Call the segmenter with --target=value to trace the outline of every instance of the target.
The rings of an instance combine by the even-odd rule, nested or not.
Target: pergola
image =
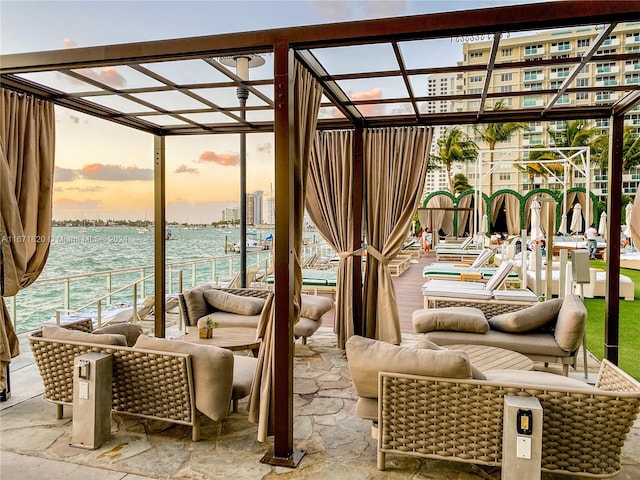
[[[293,99],[293,65],[296,58],[324,88],[317,129],[354,129],[354,251],[360,248],[362,237],[362,174],[362,132],[364,128],[471,124],[518,121],[523,122],[581,119],[610,119],[611,129],[608,200],[609,233],[605,345],[606,357],[617,364],[618,352],[619,287],[623,116],[639,103],[640,85],[574,87],[574,79],[583,68],[596,62],[639,59],[638,53],[599,54],[598,49],[621,23],[640,21],[640,10],[636,2],[578,0],[543,3],[396,18],[308,26],[170,40],[0,56],[0,75],[3,88],[31,94],[68,108],[154,134],[155,226],[165,224],[165,138],[169,136],[232,133],[274,132],[275,142],[276,237],[275,250],[275,420],[273,460],[285,465],[294,463],[292,403],[292,377],[293,344],[291,327],[294,265],[292,219],[295,196],[291,165],[295,155]],[[503,35],[527,31],[598,25],[602,32],[583,55],[510,63],[496,60]],[[450,65],[426,67],[406,60],[409,52],[421,51],[424,59],[443,40],[480,37],[492,39],[491,53],[484,63],[470,66]],[[553,65],[571,68],[560,88],[532,92],[517,84],[509,93],[494,92],[492,80],[504,70]],[[487,73],[481,93],[427,96],[420,90],[426,75],[438,73],[458,74],[471,71]],[[165,244],[163,228],[155,228],[156,335],[164,336]],[[270,74],[245,82],[221,63],[220,58],[266,53]],[[358,99],[349,94],[349,81],[367,79],[381,83],[394,82],[404,88],[404,93],[378,98]],[[324,61],[328,52],[352,59],[365,54],[391,60],[393,66],[372,70],[355,68],[345,71]],[[593,104],[565,106],[558,102],[564,93],[614,91],[618,99]],[[501,98],[533,95],[545,95],[546,105],[510,110],[491,110],[492,102]],[[249,89],[253,101],[244,109],[217,101],[216,94],[243,84]],[[91,68],[110,67],[137,79],[134,86],[123,88],[91,75]],[[445,113],[426,113],[426,102],[479,100],[480,107]],[[360,268],[353,271],[355,333],[362,332]],[[195,66],[201,74],[196,83],[179,78],[180,66]],[[73,79],[66,89],[59,87],[59,78]]]

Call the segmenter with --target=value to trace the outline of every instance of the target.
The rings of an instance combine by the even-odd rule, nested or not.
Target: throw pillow
[[[184,302],[186,321],[187,324],[191,326],[196,325],[198,319],[208,314],[209,313],[208,304],[205,300],[203,294],[203,289],[199,288],[195,288],[184,291],[181,295]]]
[[[415,344],[415,348],[419,349],[436,350],[448,350],[447,348],[436,344],[426,339],[422,339]],[[471,364],[472,379],[482,380],[486,380],[486,376],[477,368]]]
[[[199,345],[181,341],[140,335],[134,347],[143,349],[164,352],[186,353],[190,355],[193,371],[195,398],[195,403],[198,410],[215,421],[219,421],[227,415],[231,399],[233,381],[234,357],[231,351],[209,345]]]
[[[582,340],[586,326],[587,316],[587,312],[581,297],[571,294],[565,297],[557,317],[556,326],[554,332],[555,340],[562,349],[569,352],[575,351],[579,346]]]
[[[61,340],[73,342],[90,343],[95,344],[121,346],[127,346],[126,338],[124,335],[116,334],[95,335],[92,333],[69,329],[54,325],[45,325],[42,329],[42,338]]]
[[[414,329],[417,333],[424,333],[437,330],[460,331],[474,333],[486,333],[489,329],[489,325],[481,309],[470,307],[446,307],[442,308],[423,309],[414,311],[412,317]]]
[[[133,346],[139,336],[143,333],[143,329],[140,325],[128,323],[124,323],[122,324],[117,324],[105,326],[100,328],[93,331],[92,334],[96,335],[111,334],[124,335],[126,339],[127,346]]]
[[[358,395],[362,397],[378,398],[378,375],[379,371],[451,378],[471,378],[471,371],[468,357],[465,352],[444,350],[427,350],[404,346],[399,346],[384,342],[358,336],[351,336],[346,344],[346,353],[350,370]]]
[[[537,303],[535,305],[516,311],[497,315],[489,319],[489,324],[492,329],[499,331],[511,333],[517,333],[528,332],[538,329],[555,320],[563,302],[563,299],[554,299],[543,302]]]
[[[227,312],[242,315],[252,316],[260,314],[265,304],[265,299],[251,296],[241,296],[214,289],[204,291],[204,297],[207,303],[216,309]]]
[[[320,320],[323,315],[333,308],[333,301],[326,297],[310,295],[301,295],[301,305],[300,316],[312,319],[313,320]]]

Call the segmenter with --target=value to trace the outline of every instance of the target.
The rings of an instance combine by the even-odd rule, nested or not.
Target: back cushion
[[[411,347],[399,346],[358,336],[353,336],[346,342],[346,353],[351,374],[359,396],[371,398],[378,398],[378,371],[453,378],[472,378],[470,363],[467,354],[461,351],[418,349]]]
[[[214,289],[204,291],[204,297],[207,303],[218,310],[241,315],[246,315],[251,316],[260,314],[265,304],[265,299],[251,296],[241,296]]]
[[[489,319],[489,325],[495,330],[511,333],[518,333],[527,332],[538,329],[555,320],[563,302],[563,299],[553,299],[547,301],[538,303],[526,308],[516,311],[497,315]]]
[[[483,334],[489,330],[489,325],[482,310],[472,307],[446,307],[442,308],[421,309],[414,311],[412,315],[412,321],[414,329],[417,333],[424,333],[437,330],[442,330],[457,331]]]
[[[181,341],[140,335],[134,347],[150,350],[190,354],[194,378],[195,400],[197,409],[204,414],[215,421],[219,421],[227,415],[231,398],[233,381],[234,357],[231,351],[209,345],[199,345]]]
[[[139,336],[144,332],[140,325],[129,323],[123,323],[121,324],[117,324],[105,326],[95,330],[91,333],[94,335],[103,335],[108,334],[125,335],[127,346],[133,346]]]
[[[42,329],[42,337],[48,339],[52,339],[76,342],[88,343],[118,346],[127,346],[126,338],[125,335],[117,334],[111,334],[95,335],[92,333],[84,332],[76,330],[70,330],[59,326],[51,325],[45,325]]]
[[[586,328],[587,312],[583,302],[579,296],[571,294],[565,297],[559,312],[554,333],[555,339],[559,346],[564,350],[570,352],[575,351],[581,343]]]
[[[194,288],[183,292],[183,297],[188,316],[187,321],[188,325],[196,325],[198,319],[208,314],[209,312],[208,305],[203,295],[203,290],[199,288]]]

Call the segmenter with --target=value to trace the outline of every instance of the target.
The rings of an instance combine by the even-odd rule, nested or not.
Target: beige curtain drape
[[[364,215],[366,224],[367,258],[363,300],[364,314],[364,336],[396,344],[401,342],[396,296],[390,272],[387,266],[390,260],[400,251],[421,196],[428,163],[428,155],[432,132],[430,128],[403,128],[368,129],[364,131],[364,170],[365,174]]]
[[[427,203],[426,208],[433,209],[431,210],[419,211],[419,216],[420,222],[423,228],[430,226],[435,235],[442,229],[446,235],[452,235],[453,231],[453,212],[450,210],[437,210],[443,208],[453,208],[453,202],[450,197],[443,195],[438,195],[431,198]]]
[[[524,225],[526,230],[530,233],[531,227],[531,205],[536,197],[542,205],[540,212],[541,229],[545,235],[549,234],[546,231],[548,222],[549,212],[548,207],[547,209],[545,200],[552,200],[552,197],[547,193],[541,192],[540,194],[532,196],[528,198],[525,204],[525,209],[524,213],[525,217],[525,221]],[[551,232],[551,234],[555,234],[555,232]]]
[[[336,301],[334,327],[339,347],[344,349],[345,343],[354,332],[353,317],[353,283],[354,255],[359,252],[350,251],[354,238],[352,227],[354,217],[352,207],[352,169],[353,131],[328,131],[324,132],[316,132],[309,163],[309,171],[306,202],[307,212],[321,235],[334,250],[338,252],[340,258],[337,269]]]
[[[500,213],[500,210],[504,210],[507,227],[507,233],[510,235],[517,235],[520,231],[520,201],[515,195],[508,193],[503,193],[496,196],[492,204],[492,208],[491,223],[494,225]]]
[[[632,237],[634,244],[636,248],[640,248],[640,193],[636,192],[634,203],[631,216],[631,225]]]
[[[53,104],[5,89],[0,89],[1,98],[0,115],[0,297],[15,296],[20,289],[27,287],[38,278],[48,257],[51,233],[53,180],[55,143],[55,118]],[[18,343],[3,297],[0,302],[0,389],[6,388],[5,367],[19,352]]]
[[[472,211],[468,210],[457,210],[457,233],[460,237],[466,229],[472,234],[478,233],[474,231],[473,218]],[[467,195],[458,200],[458,208],[469,208],[471,205],[473,199],[473,195]],[[480,219],[482,216],[480,214]],[[478,229],[480,226],[478,224]]]
[[[295,252],[294,277],[294,298],[292,299],[294,312],[294,323],[299,319],[302,278],[300,258],[302,243],[306,183],[309,158],[313,143],[322,93],[322,87],[303,66],[296,61],[295,66],[294,95],[294,125],[296,125],[296,153],[293,167],[294,183],[294,248]],[[273,309],[269,308],[268,313],[259,332],[262,338],[257,367],[249,403],[249,420],[258,424],[258,441],[263,442],[272,433],[273,417],[273,380],[274,330]]]

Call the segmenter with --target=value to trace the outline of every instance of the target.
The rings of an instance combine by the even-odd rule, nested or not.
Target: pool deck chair
[[[460,243],[447,243],[439,244],[435,246],[435,251],[455,249],[458,250],[468,249],[473,241],[473,237],[469,236],[470,237],[466,237],[464,241]]]

